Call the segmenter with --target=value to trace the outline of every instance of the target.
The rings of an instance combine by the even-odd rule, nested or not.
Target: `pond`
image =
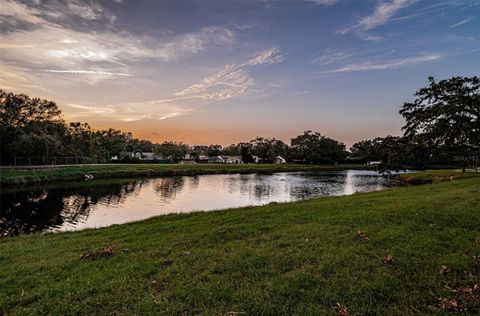
[[[53,184],[32,188],[2,188],[0,216],[0,236],[16,235],[26,233],[78,230],[86,228],[101,227],[145,219],[157,215],[198,211],[209,211],[227,208],[266,204],[272,202],[285,202],[334,195],[347,195],[359,192],[374,191],[397,185],[396,182],[373,171],[359,170],[348,170],[329,172],[292,172],[268,174],[245,174],[211,175],[133,179],[81,181]]]

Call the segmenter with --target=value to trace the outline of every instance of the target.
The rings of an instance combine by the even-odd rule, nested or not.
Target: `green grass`
[[[399,175],[400,179],[407,184],[420,184],[431,183],[450,180],[464,179],[471,178],[480,177],[480,173],[471,172],[467,172],[463,173],[459,169],[455,170],[451,169],[452,170],[429,170],[421,172],[416,173],[412,173]]]
[[[97,178],[118,178],[148,176],[178,176],[208,174],[243,173],[267,173],[287,171],[330,170],[361,169],[369,169],[364,165],[354,165],[350,164],[340,165],[329,165],[323,166],[300,164],[199,164],[192,165],[171,164],[106,164],[102,165],[84,165],[38,168],[4,168],[0,169],[0,184],[7,185],[52,181],[84,179],[85,174],[90,174]]]
[[[123,314],[134,315],[223,315],[229,312],[244,312],[237,315],[335,315],[334,307],[337,303],[348,307],[351,315],[401,315],[454,314],[464,307],[467,314],[476,315],[480,313],[480,290],[474,290],[470,296],[466,289],[480,283],[480,255],[480,178],[474,175],[467,178],[419,186],[410,186],[378,192],[289,203],[214,212],[162,216],[140,222],[78,232],[16,237],[0,239],[0,314],[13,315]],[[114,254],[93,259],[80,259],[83,253],[96,251],[108,246],[115,246]],[[439,298],[457,301],[459,308],[441,308]],[[381,264],[385,255],[394,256],[394,263],[390,265]],[[368,234],[368,242],[357,237],[358,229]],[[452,271],[443,274],[438,271],[443,264]]]

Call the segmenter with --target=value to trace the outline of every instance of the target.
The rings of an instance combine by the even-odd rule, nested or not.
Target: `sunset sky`
[[[373,137],[400,134],[403,121],[398,112],[403,102],[412,100],[414,91],[426,85],[428,76],[440,77],[480,75],[480,0],[451,0],[419,1],[409,0],[367,1],[331,0],[293,1],[117,1],[18,1],[0,0],[0,88],[57,101],[67,121],[89,122],[94,128],[112,127],[133,132],[135,136],[158,142],[166,140],[182,141],[192,144],[218,143],[224,145],[249,140],[256,136],[277,137],[286,141],[305,130],[314,130],[350,145],[356,141]]]

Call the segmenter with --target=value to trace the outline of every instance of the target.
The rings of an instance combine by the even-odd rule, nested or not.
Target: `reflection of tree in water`
[[[97,184],[93,182],[83,186],[70,186],[58,188],[45,188],[33,191],[25,191],[1,194],[0,223],[0,236],[17,235],[23,233],[44,231],[56,227],[60,227],[65,223],[69,223],[73,224],[84,221],[88,218],[93,207],[98,204],[112,207],[123,204],[127,196],[137,193],[147,181],[143,180],[126,183],[107,183]]]
[[[343,190],[344,184],[345,175],[330,174],[306,174],[302,177],[299,177],[297,181],[292,182],[289,188],[290,192],[289,191],[290,197],[294,200],[300,200],[315,197],[326,196],[331,195],[336,192]]]
[[[228,192],[233,193],[240,190],[241,195],[246,196],[246,195],[255,197],[258,200],[263,200],[271,195],[275,190],[275,186],[270,182],[272,181],[271,177],[254,174],[248,175],[238,175],[232,176],[226,179],[227,183]]]
[[[200,182],[200,178],[197,174],[197,176],[193,176],[188,178],[189,180],[189,185],[190,189],[197,189],[199,186]]]
[[[159,195],[163,203],[168,203],[176,197],[176,194],[182,190],[184,185],[184,177],[167,177],[154,180],[153,184],[155,192]]]

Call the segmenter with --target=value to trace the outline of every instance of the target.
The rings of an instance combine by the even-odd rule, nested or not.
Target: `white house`
[[[204,163],[225,163],[225,161],[222,157],[218,156],[210,156],[200,155],[199,158],[199,162]]]
[[[155,153],[151,152],[146,152],[136,151],[134,154],[134,158],[137,158],[141,160],[145,160],[150,161],[155,160],[159,160],[163,159],[162,155],[156,155]]]
[[[239,164],[243,163],[242,157],[240,156],[221,156],[221,158],[226,162],[224,163],[231,164]]]
[[[274,163],[277,164],[285,164],[286,162],[286,161],[283,157],[279,156],[277,156],[276,158],[275,156]]]

